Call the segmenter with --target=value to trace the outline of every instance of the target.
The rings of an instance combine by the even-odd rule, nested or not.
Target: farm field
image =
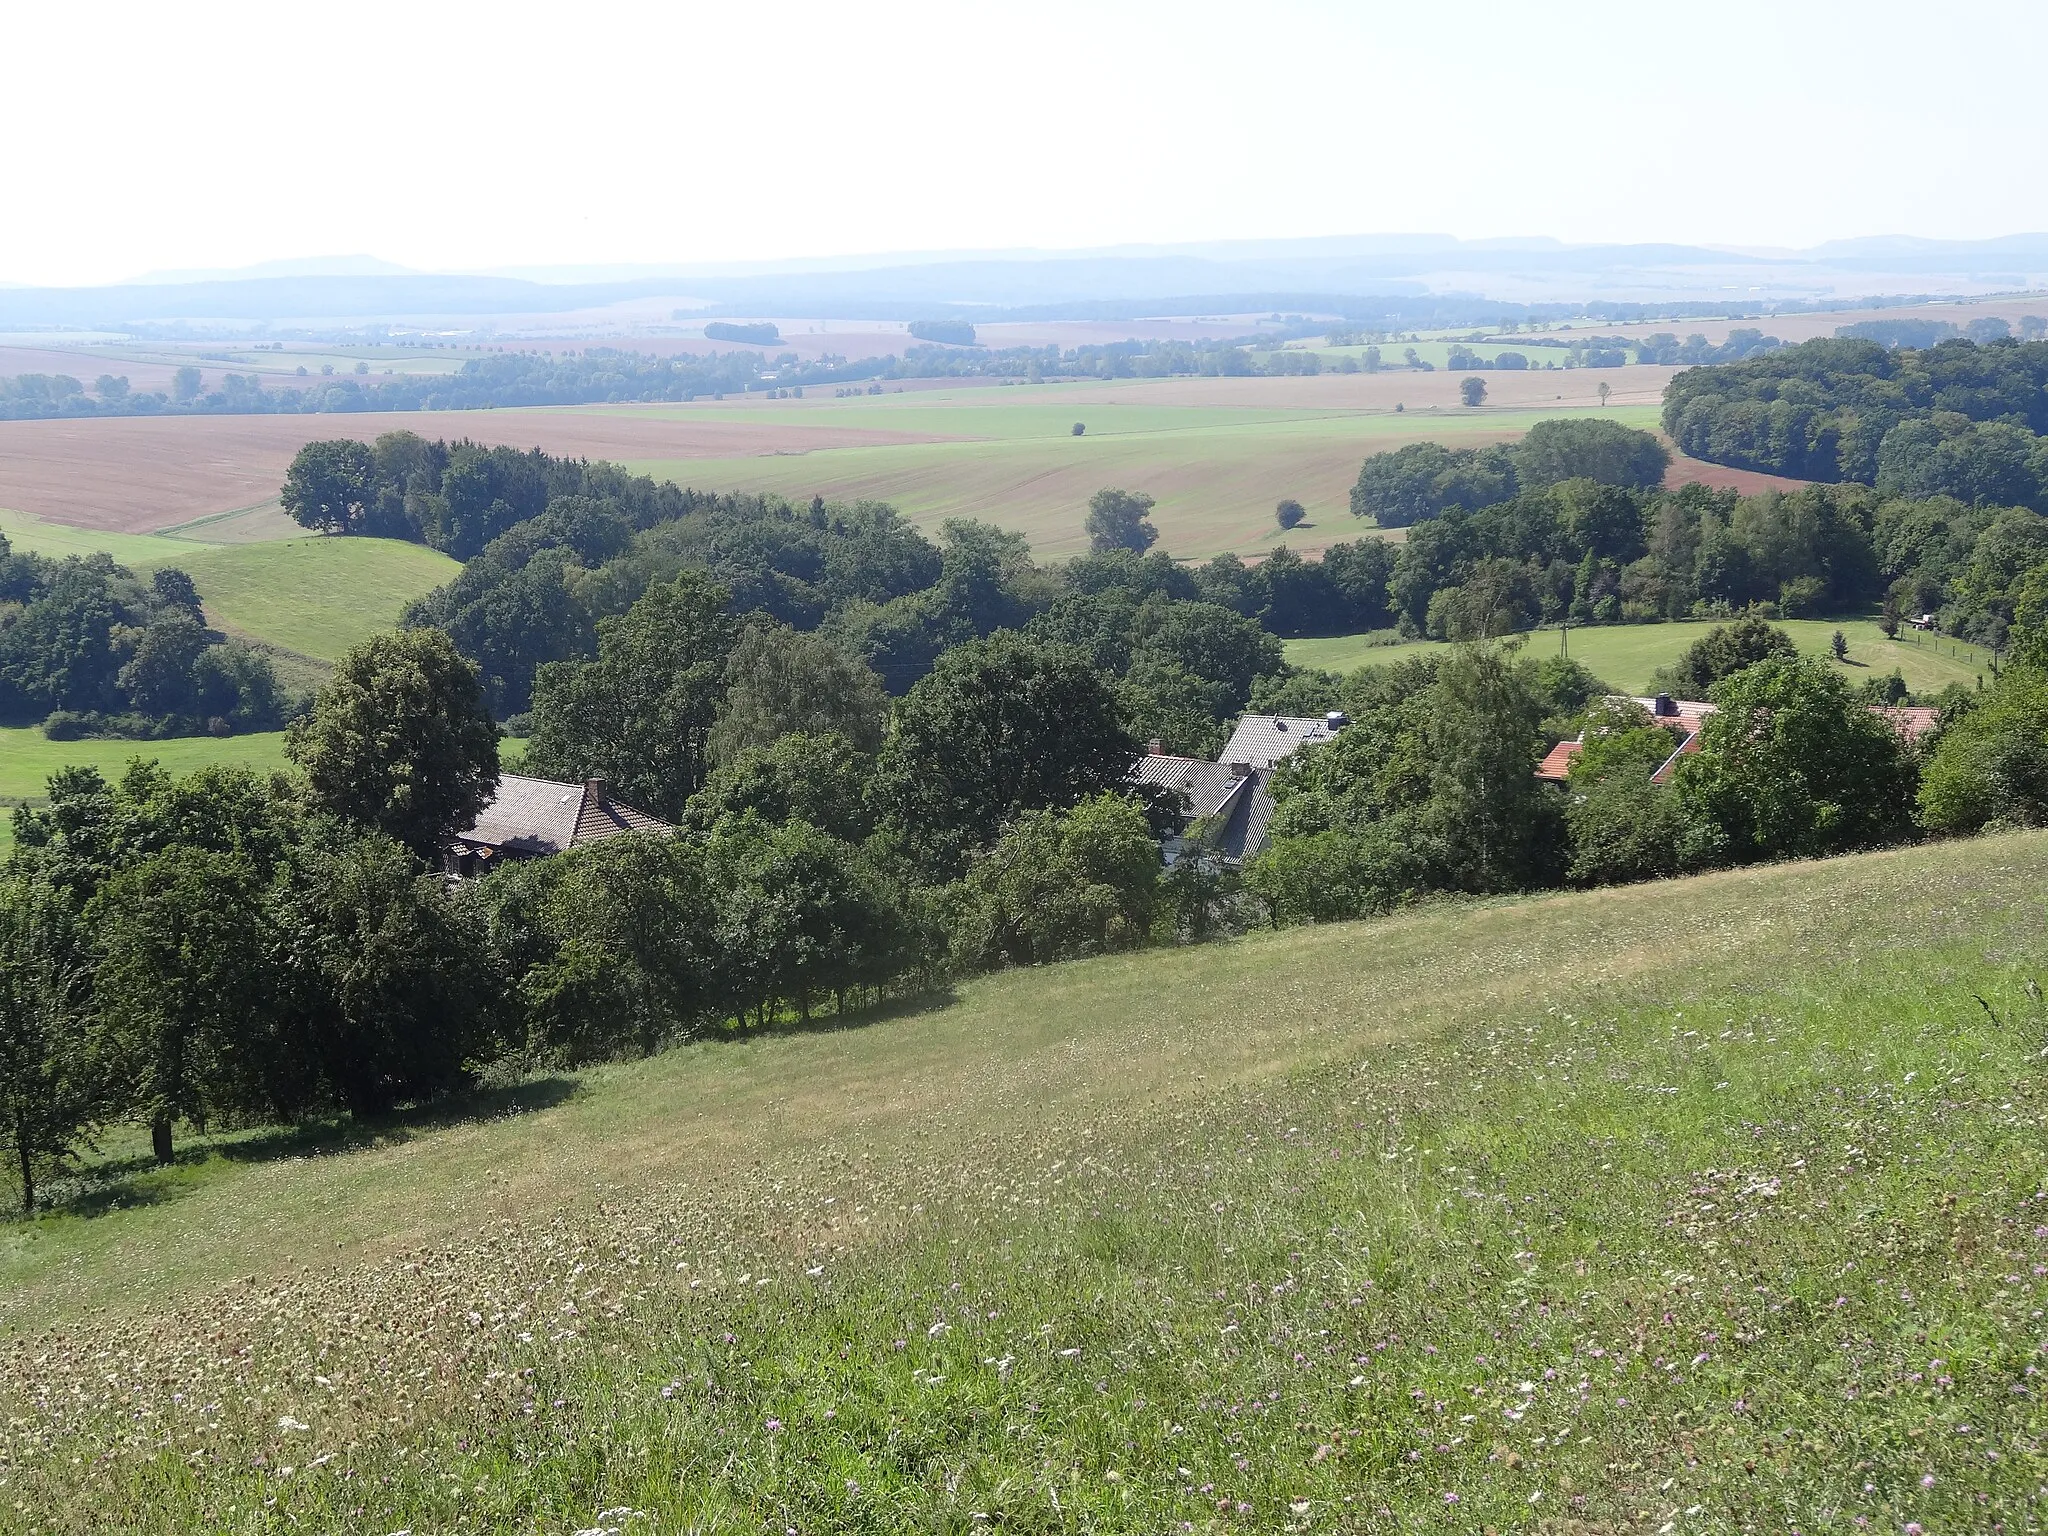
[[[1944,637],[1903,631],[1897,640],[1887,640],[1874,620],[1779,620],[1802,654],[1833,659],[1831,636],[1840,629],[1848,643],[1848,662],[1840,668],[1849,681],[1888,676],[1896,667],[1913,693],[1933,693],[1953,682],[1975,688],[1980,674],[1989,686],[1993,653],[1986,649]],[[1648,692],[1656,669],[1674,664],[1687,647],[1715,626],[1716,621],[1687,621],[1667,624],[1599,626],[1572,629],[1566,639],[1569,653],[1611,685],[1637,693]],[[1390,665],[1406,657],[1450,649],[1446,642],[1423,641],[1376,646],[1360,635],[1285,641],[1286,659],[1293,664],[1346,673],[1356,667]],[[1529,655],[1557,654],[1561,640],[1557,630],[1536,630],[1522,637]]]
[[[1491,404],[1472,411],[1457,405],[1457,378],[1439,374],[1161,380],[932,388],[840,399],[816,387],[803,400],[754,397],[685,405],[272,417],[121,418],[0,423],[0,506],[53,523],[128,533],[176,531],[214,543],[290,537],[295,531],[276,509],[276,494],[292,455],[310,439],[347,435],[367,440],[394,428],[620,462],[702,488],[889,498],[928,528],[951,516],[983,516],[1026,532],[1044,555],[1078,550],[1086,497],[1114,480],[1155,495],[1165,548],[1192,559],[1227,549],[1257,555],[1277,541],[1271,506],[1284,495],[1304,500],[1317,527],[1297,531],[1289,543],[1308,550],[1356,534],[1345,501],[1364,454],[1425,436],[1480,442],[1516,437],[1547,412],[1598,410],[1597,385],[1612,385],[1611,416],[1650,427],[1670,369],[1630,368],[1490,376]]]
[[[303,536],[292,540],[217,547],[150,563],[176,565],[194,578],[210,622],[225,632],[277,649],[301,661],[329,664],[370,635],[396,628],[407,604],[454,577],[460,563],[437,551],[399,540]]]
[[[408,603],[454,576],[459,564],[442,553],[400,540],[309,536],[292,523],[294,538],[214,544],[195,535],[138,534],[83,528],[0,511],[0,531],[15,549],[52,557],[103,552],[139,574],[174,565],[194,578],[211,625],[278,652],[282,661],[297,664],[294,684],[306,685],[308,666],[315,677],[350,647],[377,632],[396,627]]]
[[[937,1529],[1563,1531],[2022,1527],[2047,1469],[2022,1371],[2043,1340],[2041,1002],[2026,984],[2044,961],[2048,837],[2028,834],[1611,891],[1447,907],[1200,948],[1019,971],[967,984],[951,1002],[865,1024],[688,1048],[483,1099],[472,1118],[400,1119],[368,1133],[220,1137],[162,1176],[117,1142],[57,1216],[0,1230],[0,1476],[15,1516],[43,1530]]]
[[[1227,552],[1256,557],[1283,540],[1271,514],[1277,500],[1292,495],[1309,509],[1309,522],[1284,538],[1291,548],[1309,552],[1360,534],[1348,511],[1348,493],[1365,455],[1427,437],[1472,444],[1513,439],[1549,413],[1599,409],[1589,370],[1536,376],[1510,376],[1519,394],[1502,387],[1497,404],[1470,411],[1456,404],[1456,379],[1438,375],[1325,375],[1312,378],[1167,380],[964,389],[909,395],[745,405],[749,414],[789,423],[846,419],[874,429],[892,422],[939,440],[912,444],[863,446],[721,460],[636,460],[633,467],[696,486],[889,501],[928,530],[950,517],[978,517],[1024,532],[1042,557],[1083,552],[1086,501],[1097,488],[1112,484],[1154,495],[1161,547],[1186,560]],[[1617,394],[1607,414],[1634,426],[1653,428],[1666,369],[1630,369],[1632,395]],[[719,412],[717,404],[651,408],[691,421]]]
[[[738,402],[732,415],[700,422],[675,422],[644,414],[606,414],[588,408],[261,416],[136,417],[0,422],[0,506],[46,521],[91,529],[143,533],[189,528],[209,538],[247,537],[222,524],[261,516],[267,537],[287,537],[298,531],[275,511],[278,492],[293,455],[308,441],[344,436],[368,441],[389,430],[410,430],[431,438],[464,439],[525,449],[539,446],[559,455],[628,460],[659,454],[698,456],[790,452],[901,439],[821,422],[806,426],[758,423],[741,414],[746,403]]]

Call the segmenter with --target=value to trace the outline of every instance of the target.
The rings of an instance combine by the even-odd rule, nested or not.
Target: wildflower
[[[782,1432],[783,1427],[782,1421],[771,1417],[765,1421],[764,1429],[770,1434]]]

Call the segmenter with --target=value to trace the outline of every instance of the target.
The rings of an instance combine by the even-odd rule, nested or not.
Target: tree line
[[[218,735],[276,729],[293,710],[266,655],[208,628],[197,589],[185,571],[159,567],[145,582],[104,554],[52,559],[14,550],[0,534],[0,724],[41,723],[49,737]]]
[[[1349,632],[1387,623],[1386,588],[1394,553],[1377,538],[1335,546],[1314,562],[1281,548],[1254,567],[1228,555],[1191,570],[1154,550],[1146,496],[1107,487],[1090,506],[1091,555],[1050,568],[1037,565],[1021,535],[967,519],[948,522],[933,542],[880,502],[792,504],[776,497],[713,495],[629,475],[615,467],[390,433],[371,446],[344,440],[308,445],[293,461],[283,493],[285,505],[308,527],[418,538],[467,560],[462,572],[412,607],[407,625],[444,629],[482,670],[488,700],[502,719],[526,714],[543,667],[595,655],[602,622],[623,615],[644,592],[690,568],[710,571],[737,615],[757,615],[824,639],[880,676],[890,694],[902,695],[949,646],[1035,621],[1065,624],[1082,605],[1118,614],[1091,624],[1159,636],[1189,635],[1170,670],[1158,654],[1122,638],[1102,641],[1095,654],[1119,656],[1118,675],[1156,702],[1139,712],[1173,740],[1206,740],[1246,701],[1250,678],[1279,668],[1275,636]],[[1194,735],[1165,721],[1199,716],[1209,723]],[[1250,645],[1265,659],[1249,672],[1238,657]]]

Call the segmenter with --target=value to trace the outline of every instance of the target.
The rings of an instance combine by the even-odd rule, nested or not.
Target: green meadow
[[[1896,669],[1913,693],[1934,693],[1953,682],[1975,688],[1980,677],[1990,686],[1993,657],[1988,649],[1941,636],[1902,631],[1898,639],[1888,641],[1874,620],[1807,619],[1778,621],[1802,653],[1833,660],[1832,637],[1839,629],[1848,644],[1847,660],[1838,665],[1849,682],[1888,675]],[[1554,629],[1538,630],[1520,637],[1528,655],[1570,654],[1611,685],[1639,694],[1650,690],[1656,670],[1674,664],[1686,648],[1714,627],[1715,621],[1688,621],[1675,623],[1574,628],[1565,635]],[[1346,673],[1358,667],[1390,665],[1408,657],[1450,649],[1446,643],[1430,641],[1382,644],[1378,634],[1290,640],[1285,643],[1286,659],[1296,665]]]
[[[173,565],[194,578],[210,623],[225,632],[275,651],[294,682],[317,680],[334,660],[368,636],[395,627],[409,603],[450,579],[460,564],[435,550],[398,540],[310,536],[227,543],[174,534],[138,535],[77,528],[0,510],[0,531],[15,549],[58,558],[104,552],[138,574]]]
[[[2038,1524],[2047,1472],[2035,1385],[2048,1292],[2044,1153],[2048,838],[2029,833],[1616,890],[1429,908],[1387,919],[1001,974],[858,1027],[793,1030],[508,1086],[435,1116],[195,1139],[167,1172],[119,1136],[60,1191],[60,1212],[0,1230],[0,1500],[17,1529],[47,1531],[1165,1532],[2017,1531]]]

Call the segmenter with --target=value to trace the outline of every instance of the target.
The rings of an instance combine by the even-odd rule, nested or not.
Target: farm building
[[[610,797],[604,779],[594,778],[577,785],[507,774],[500,777],[493,799],[485,805],[471,828],[457,835],[446,856],[446,873],[463,876],[479,876],[504,861],[546,856],[629,832],[669,833],[669,824]]]

